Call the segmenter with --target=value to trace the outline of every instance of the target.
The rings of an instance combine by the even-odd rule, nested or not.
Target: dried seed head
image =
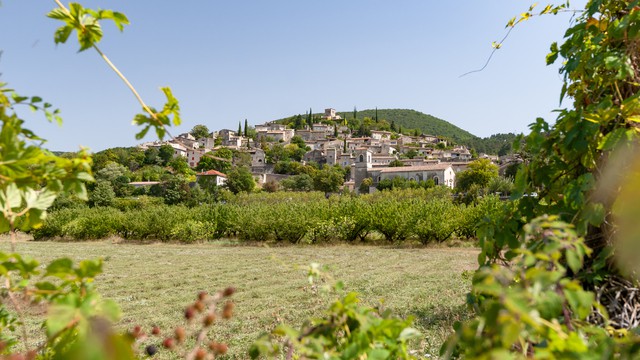
[[[207,351],[205,349],[201,348],[197,348],[194,355],[194,359],[199,360],[203,360],[205,359],[207,355]]]
[[[179,342],[177,343],[181,343],[185,340],[186,334],[186,332],[184,328],[182,327],[177,327],[175,330],[175,339]]]
[[[208,313],[205,317],[203,321],[204,326],[207,327],[211,326],[215,321],[216,319],[216,315],[213,313]]]
[[[222,355],[226,354],[228,350],[228,346],[226,344],[222,343],[218,343],[214,341],[211,341],[208,346],[211,351],[216,355]]]
[[[185,309],[184,315],[185,319],[190,320],[194,318],[196,310],[191,306]]]
[[[199,312],[202,312],[205,308],[205,303],[199,300],[193,304],[193,308]]]
[[[230,301],[227,301],[225,304],[223,311],[223,315],[222,313],[224,319],[230,319],[233,315],[234,303]]]
[[[223,291],[223,295],[224,297],[228,297],[232,295],[236,292],[236,289],[232,287],[228,287]]]
[[[160,333],[161,332],[159,327],[158,326],[154,326],[152,329],[151,333],[154,335],[159,335]]]
[[[174,338],[166,338],[163,342],[163,346],[168,349],[173,349],[175,346],[175,342]]]
[[[139,338],[143,336],[144,334],[143,330],[142,332],[142,328],[140,325],[136,325],[131,331],[130,334],[135,338]]]

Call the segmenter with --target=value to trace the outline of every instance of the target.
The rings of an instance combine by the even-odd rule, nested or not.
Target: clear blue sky
[[[461,74],[482,66],[491,50],[491,42],[503,38],[507,19],[529,8],[530,1],[325,0],[321,1],[288,0],[178,1],[82,1],[87,6],[107,8],[124,12],[132,22],[121,34],[110,24],[105,25],[105,37],[100,46],[130,79],[150,105],[160,106],[163,99],[158,87],[169,85],[181,102],[184,123],[172,133],[188,132],[195,124],[206,124],[210,129],[235,128],[246,118],[251,125],[304,112],[311,107],[317,113],[330,106],[340,111],[374,108],[407,108],[438,116],[480,137],[502,132],[527,132],[527,126],[540,116],[553,120],[552,110],[558,107],[561,80],[556,67],[545,67],[545,56],[552,41],[561,40],[571,18],[567,15],[536,18],[517,28],[484,71],[461,78]],[[61,109],[65,124],[60,128],[24,110],[30,128],[49,141],[48,147],[53,150],[76,150],[81,145],[97,151],[110,147],[136,145],[135,128],[130,121],[141,109],[131,94],[93,50],[77,54],[77,43],[55,46],[52,36],[59,23],[44,16],[56,4],[52,1],[32,0],[3,0],[0,7],[0,49],[4,52],[0,60],[0,79],[24,95],[39,95]],[[585,1],[575,1],[572,5],[581,6]]]

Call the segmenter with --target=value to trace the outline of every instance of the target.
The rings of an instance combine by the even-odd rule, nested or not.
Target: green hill
[[[421,133],[452,139],[455,143],[465,145],[476,150],[479,153],[500,154],[511,153],[511,144],[516,137],[516,134],[498,134],[485,138],[478,137],[442,119],[415,110],[405,109],[377,109],[377,115],[379,120],[386,120],[388,124],[394,123],[396,128],[401,127],[404,133],[412,133],[412,130],[417,129]],[[357,117],[360,122],[365,118],[375,119],[376,113],[375,109],[357,110]],[[346,112],[336,112],[349,122],[353,119],[353,111]],[[292,125],[295,120],[296,116],[286,118],[277,120],[277,122]],[[319,121],[323,114],[313,112],[314,121]],[[302,119],[306,119],[306,115],[301,115]]]
[[[415,110],[403,109],[377,109],[378,119],[382,120],[386,120],[390,123],[395,122],[396,126],[400,126],[404,129],[417,129],[426,134],[434,135],[452,139],[459,143],[464,143],[471,139],[477,138],[476,136],[444,120]],[[366,117],[373,118],[375,117],[376,110],[367,109],[358,111],[358,117],[362,118]],[[353,112],[349,113],[340,113],[348,119],[353,116]]]

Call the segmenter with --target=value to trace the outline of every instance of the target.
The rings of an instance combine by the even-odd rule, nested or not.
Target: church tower
[[[372,168],[372,152],[365,148],[358,148],[355,153],[356,159],[355,158],[354,175],[355,189],[359,189],[359,186],[362,184],[363,180],[369,177],[369,173]]]

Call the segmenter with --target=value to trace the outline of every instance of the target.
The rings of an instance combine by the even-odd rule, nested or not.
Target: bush
[[[206,240],[212,238],[215,231],[215,223],[204,222],[193,220],[187,220],[187,221],[176,224],[173,229],[171,234],[174,239],[183,242],[192,242]]]
[[[388,192],[389,195],[376,198],[371,204],[371,225],[373,229],[381,233],[388,242],[403,241],[412,234],[414,226],[414,216],[410,216],[414,210],[419,200],[408,200],[396,198],[392,195],[396,192]]]
[[[431,241],[442,242],[451,237],[455,230],[456,214],[458,214],[459,209],[452,203],[450,199],[433,199],[435,200],[421,202],[417,208],[414,231],[420,241],[425,245]]]

